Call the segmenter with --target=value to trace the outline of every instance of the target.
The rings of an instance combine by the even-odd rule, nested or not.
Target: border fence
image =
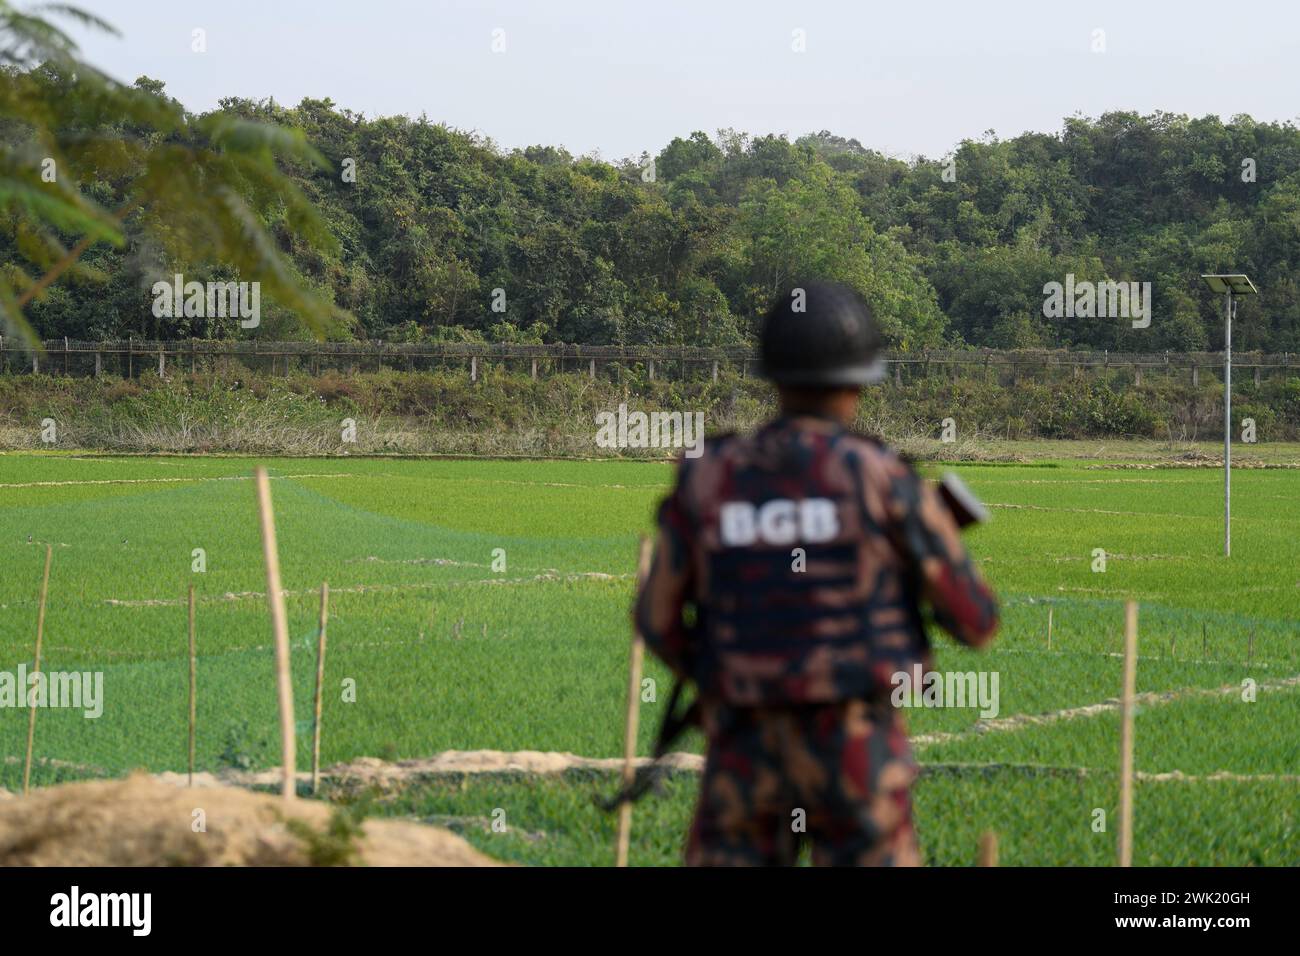
[[[533,376],[566,373],[619,379],[627,372],[670,380],[699,379],[727,374],[748,377],[758,372],[758,352],[748,347],[704,348],[657,346],[599,346],[448,343],[210,341],[206,340],[84,342],[66,339],[45,341],[41,353],[0,335],[0,374],[42,373],[83,377],[109,375],[132,379],[151,371],[162,377],[176,373],[225,370],[272,375],[406,371],[462,370],[473,381],[493,366]],[[1223,369],[1223,352],[1159,353],[1090,352],[1061,350],[1009,351],[984,349],[885,353],[888,375],[897,383],[931,377],[978,378],[1003,384],[1077,377],[1100,370],[1129,373],[1137,385],[1147,376],[1176,377],[1197,386],[1205,374],[1218,381]],[[1290,353],[1234,352],[1233,363],[1240,376],[1252,376],[1257,386],[1265,377],[1300,375],[1300,361]]]

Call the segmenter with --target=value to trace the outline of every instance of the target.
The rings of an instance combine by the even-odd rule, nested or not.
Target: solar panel
[[[1245,295],[1256,294],[1257,290],[1247,275],[1241,274],[1208,274],[1201,277],[1212,291],[1219,294],[1231,292],[1235,295]]]

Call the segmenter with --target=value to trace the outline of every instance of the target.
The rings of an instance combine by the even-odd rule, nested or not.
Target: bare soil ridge
[[[334,808],[322,802],[296,799],[287,805],[282,798],[218,784],[199,791],[182,789],[139,772],[122,780],[79,782],[38,790],[25,797],[0,797],[0,865],[37,866],[304,866],[342,859],[353,865],[398,866],[500,866],[455,835],[441,828],[403,821],[365,820],[359,836],[342,838],[326,836]],[[203,829],[196,831],[196,811],[202,811]]]

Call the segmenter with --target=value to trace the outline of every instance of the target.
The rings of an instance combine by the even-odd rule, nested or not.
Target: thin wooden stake
[[[628,693],[625,728],[624,761],[622,772],[622,781],[625,788],[633,782],[635,775],[634,763],[637,739],[639,711],[639,701],[644,645],[644,641],[638,629],[634,626],[630,652]],[[624,801],[619,808],[616,854],[616,867],[626,867],[628,863],[632,809],[631,802]],[[649,539],[643,536],[640,543],[637,578],[638,595],[649,574],[652,551]]]
[[[1255,630],[1253,627],[1248,640],[1248,665],[1253,664],[1253,655],[1255,640]]]
[[[1053,608],[1049,606],[1049,613],[1047,631],[1047,649],[1051,650],[1052,646],[1053,624]]]
[[[328,582],[323,582],[321,589],[319,624],[318,656],[314,702],[314,719],[312,761],[312,794],[317,794],[319,783],[319,773],[323,684],[326,647],[326,635],[328,616],[328,601],[329,595]]]
[[[40,675],[43,633],[50,568],[52,557],[52,547],[47,543],[43,576],[39,599],[37,630],[35,646],[34,674]],[[29,692],[31,701],[23,779],[23,796],[28,795],[34,742],[34,730],[37,706],[36,690],[34,686]]]
[[[1208,660],[1208,648],[1207,627],[1205,622],[1203,620],[1202,627],[1202,660]]]
[[[275,657],[282,743],[282,794],[285,800],[292,800],[295,795],[295,734],[289,662],[289,642],[284,598],[281,582],[269,480],[266,469],[259,465],[255,471],[264,559],[267,578],[267,594],[275,640]]]
[[[1134,701],[1136,689],[1137,633],[1138,605],[1133,601],[1127,601],[1125,609],[1124,683],[1122,701],[1120,799],[1120,813],[1118,847],[1118,866],[1129,868],[1132,864],[1133,789],[1133,773]]]
[[[196,644],[195,621],[195,594],[194,587],[191,583],[188,590],[188,627],[189,649],[189,703],[188,736],[188,785],[192,788],[195,763],[196,745]]]
[[[998,837],[995,831],[988,830],[981,833],[979,841],[979,853],[978,866],[983,867],[998,867],[998,858],[999,852]]]

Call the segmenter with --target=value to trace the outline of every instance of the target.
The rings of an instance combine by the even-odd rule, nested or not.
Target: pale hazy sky
[[[224,96],[271,97],[284,104],[325,97],[367,116],[405,114],[481,132],[506,147],[545,143],[615,159],[660,150],[673,136],[723,127],[797,135],[825,128],[896,156],[942,156],[963,138],[1059,130],[1065,116],[1125,109],[1293,120],[1300,114],[1300,5],[1293,2],[1120,2],[875,0],[659,0],[655,2],[557,0],[71,0],[117,25],[121,39],[75,32],[88,59],[126,83],[143,73],[166,82],[168,91],[192,110],[210,109]],[[207,52],[191,52],[193,29],[206,30]],[[493,53],[493,30],[504,30],[505,52]],[[795,30],[805,31],[806,52],[794,53]],[[1092,52],[1095,30],[1104,30],[1105,52]]]

